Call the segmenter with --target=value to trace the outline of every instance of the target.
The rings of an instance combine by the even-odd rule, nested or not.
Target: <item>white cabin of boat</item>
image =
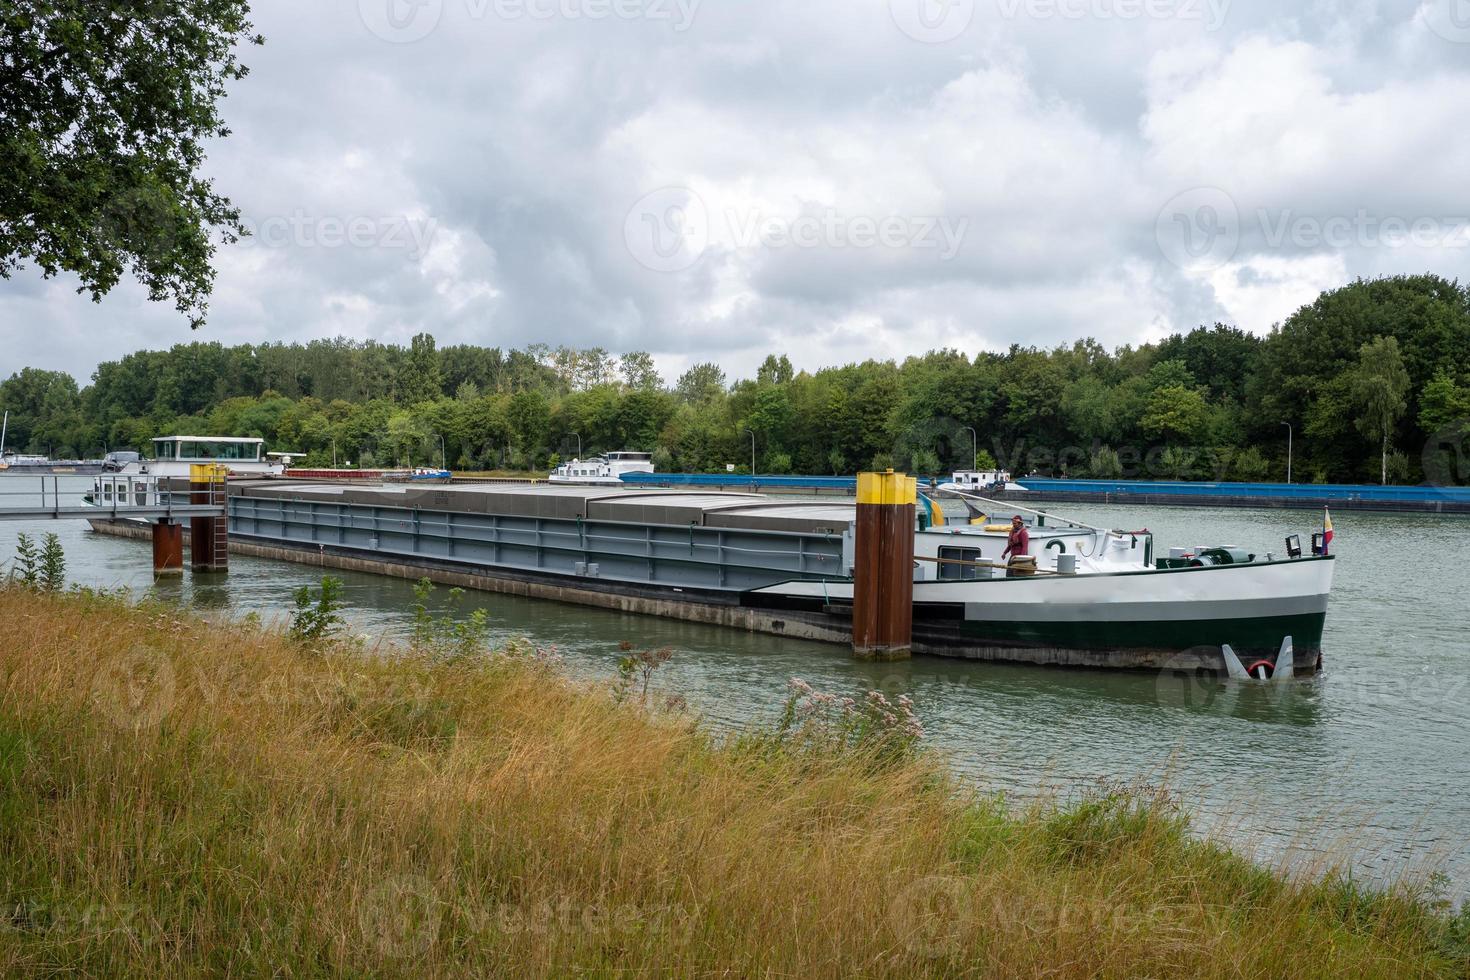
[[[549,477],[549,482],[561,484],[605,484],[614,485],[622,482],[622,475],[626,473],[655,473],[651,452],[619,451],[602,454],[585,460],[575,459],[556,468]]]

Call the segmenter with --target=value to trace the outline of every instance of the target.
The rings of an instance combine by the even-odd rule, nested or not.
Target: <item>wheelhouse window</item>
[[[979,578],[979,568],[972,564],[962,564],[966,562],[979,562],[981,558],[981,549],[946,547],[941,547],[938,556],[941,560],[939,579],[944,580],[974,580]]]
[[[155,442],[156,458],[160,460],[189,460],[260,461],[261,443],[252,441],[228,440],[180,439]]]

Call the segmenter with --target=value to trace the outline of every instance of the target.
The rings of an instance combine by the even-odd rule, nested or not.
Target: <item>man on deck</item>
[[[1013,558],[1029,554],[1029,534],[1020,515],[1015,515],[1012,520],[1012,524],[1007,545],[1002,554],[1002,561],[1009,557]]]

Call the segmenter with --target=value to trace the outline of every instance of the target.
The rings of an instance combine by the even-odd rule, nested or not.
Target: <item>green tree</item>
[[[627,388],[637,391],[656,391],[663,387],[663,381],[657,370],[652,357],[648,352],[635,351],[624,354],[619,360],[619,369],[624,384]]]
[[[386,437],[380,445],[389,450],[394,464],[408,466],[423,465],[433,456],[437,456],[437,444],[434,434],[425,418],[406,410],[394,413],[388,420]]]
[[[1441,369],[1429,383],[1424,386],[1419,399],[1420,407],[1418,421],[1423,432],[1430,435],[1446,432],[1452,429],[1459,430],[1470,428],[1470,387],[1460,385],[1449,371]]]
[[[1270,470],[1271,465],[1256,446],[1249,446],[1235,456],[1232,465],[1234,478],[1239,481],[1250,482],[1262,480]]]
[[[1212,398],[1231,397],[1238,401],[1244,398],[1247,381],[1253,372],[1262,343],[1259,338],[1236,327],[1217,323],[1212,327],[1197,327],[1186,335],[1173,335],[1159,345],[1158,354],[1161,361],[1176,360],[1200,383],[1208,387]]]
[[[1470,364],[1470,292],[1458,284],[1430,274],[1361,280],[1324,293],[1289,317],[1262,344],[1256,369],[1247,384],[1246,414],[1250,442],[1284,441],[1280,421],[1294,422],[1301,433],[1311,420],[1323,434],[1310,440],[1311,465],[1345,478],[1366,467],[1372,451],[1350,423],[1352,408],[1343,380],[1353,373],[1363,344],[1379,336],[1396,338],[1410,382],[1409,404],[1395,437],[1411,437],[1402,422],[1419,418],[1417,396],[1437,373]]]
[[[1139,428],[1150,437],[1191,442],[1198,438],[1207,420],[1207,407],[1202,391],[1191,387],[1171,384],[1155,390],[1148,398],[1144,412],[1139,421]]]
[[[1110,447],[1102,446],[1091,454],[1089,462],[1089,475],[1097,479],[1114,479],[1122,476],[1123,468],[1118,453]]]
[[[749,412],[741,422],[741,428],[753,431],[765,444],[768,452],[780,451],[784,445],[784,440],[793,421],[794,417],[786,390],[781,387],[762,387],[756,391],[754,401]]]
[[[411,405],[440,398],[443,393],[434,337],[427,333],[419,333],[412,338],[406,361],[400,374],[397,386],[397,400],[402,404]]]
[[[793,368],[787,355],[768,355],[758,370],[756,379],[758,384],[769,384],[782,385],[790,383],[793,377]]]
[[[680,399],[686,402],[695,403],[710,401],[723,395],[725,391],[726,377],[724,372],[716,363],[698,363],[681,375],[676,384],[676,391]]]
[[[91,0],[9,0],[0,7],[0,277],[6,278],[32,260],[47,279],[64,271],[76,274],[95,302],[111,290],[129,267],[154,301],[171,300],[196,328],[204,322],[214,278],[215,232],[227,244],[245,233],[237,209],[200,174],[208,142],[230,134],[217,109],[229,83],[248,73],[235,54],[239,45],[264,43],[250,25],[248,0],[191,0],[187,2],[95,2]]]
[[[0,408],[10,413],[6,447],[31,452],[44,452],[49,446],[68,443],[66,424],[81,421],[76,416],[79,406],[78,394],[75,380],[66,373],[26,367],[0,384]]]
[[[1381,482],[1387,485],[1390,442],[1398,422],[1408,408],[1406,396],[1410,388],[1410,379],[1402,358],[1396,338],[1378,336],[1361,346],[1358,366],[1351,376],[1352,399],[1358,412],[1357,427],[1371,442],[1379,446],[1381,455]]]
[[[543,446],[550,422],[550,412],[546,399],[538,390],[523,390],[510,397],[506,413],[514,447],[525,457],[533,457]]]

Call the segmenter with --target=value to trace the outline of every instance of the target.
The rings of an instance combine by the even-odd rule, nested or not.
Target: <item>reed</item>
[[[362,975],[381,976],[626,974],[764,976],[1463,976],[1470,972],[1470,917],[1453,917],[1410,888],[1371,892],[1335,875],[1302,881],[1191,838],[1179,814],[1160,796],[1116,791],[1067,807],[1013,808],[963,790],[931,753],[814,726],[718,740],[690,720],[567,678],[532,652],[427,659],[396,649],[311,649],[275,630],[85,594],[47,596],[11,587],[0,598],[0,975]]]

